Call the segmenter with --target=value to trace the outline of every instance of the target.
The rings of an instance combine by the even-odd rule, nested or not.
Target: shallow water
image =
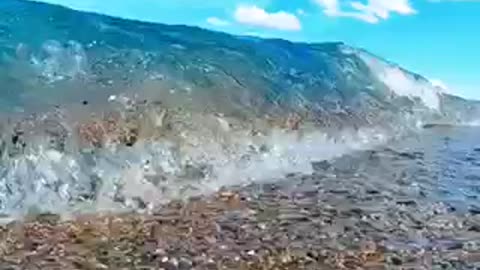
[[[24,234],[13,226],[6,226],[0,242],[6,247],[6,260],[0,259],[0,266],[28,265],[71,265],[71,269],[78,269],[80,254],[88,254],[92,258],[96,258],[97,266],[118,268],[147,269],[160,265],[166,269],[261,269],[273,264],[282,269],[478,269],[480,262],[480,212],[478,208],[479,182],[478,177],[479,161],[478,136],[480,128],[464,127],[426,129],[417,136],[380,146],[375,149],[357,151],[332,160],[315,163],[313,174],[298,173],[264,182],[226,188],[212,196],[197,196],[185,201],[175,201],[156,208],[149,214],[115,215],[111,217],[81,217],[77,221],[55,224],[56,217],[43,216],[39,221],[26,224],[24,228],[31,235],[30,241],[38,244],[23,247],[14,243],[24,240]],[[45,250],[54,250],[53,255],[41,256]],[[102,236],[109,241],[96,240]],[[39,254],[35,258],[27,254]]]
[[[278,198],[279,194],[284,194],[297,208],[290,213],[300,213],[305,210],[304,217],[324,211],[333,213],[328,226],[321,226],[316,233],[328,235],[333,231],[335,242],[331,245],[346,245],[355,238],[382,241],[394,249],[405,248],[435,250],[449,249],[454,243],[461,246],[470,241],[479,244],[480,234],[478,226],[480,219],[480,153],[478,137],[480,133],[480,129],[472,127],[430,128],[415,136],[367,151],[361,151],[329,161],[325,161],[314,164],[315,171],[313,175],[294,176],[271,185],[252,187],[259,201]],[[275,202],[272,211],[276,208],[283,209]]]
[[[347,156],[338,160],[334,163],[339,165],[333,167],[337,178],[349,178],[348,174],[365,179],[366,183],[371,185],[381,192],[391,192],[400,196],[404,196],[410,200],[431,201],[441,202],[449,205],[462,213],[473,211],[479,207],[478,201],[480,181],[480,157],[478,137],[480,133],[480,128],[474,127],[444,127],[425,130],[415,136],[389,144],[376,150],[359,153],[355,156]]]

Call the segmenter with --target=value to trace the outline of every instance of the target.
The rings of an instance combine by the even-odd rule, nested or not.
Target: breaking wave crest
[[[132,112],[127,109],[117,110],[80,121],[60,111],[43,115],[39,118],[22,119],[8,129],[4,127],[2,150],[0,177],[0,210],[2,214],[22,216],[32,211],[45,211],[66,213],[124,209],[147,210],[173,199],[181,199],[217,191],[223,186],[240,185],[282,178],[289,174],[303,174],[312,172],[312,163],[333,158],[349,152],[368,148],[385,142],[391,135],[380,128],[347,129],[334,131],[320,130],[305,123],[297,127],[293,117],[277,122],[261,119],[252,119],[244,121],[216,114],[204,114],[164,108],[157,104],[143,104]]]

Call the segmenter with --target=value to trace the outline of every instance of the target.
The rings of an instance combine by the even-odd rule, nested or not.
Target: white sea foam
[[[60,81],[66,79],[76,78],[86,74],[87,64],[87,56],[81,44],[75,41],[70,41],[65,44],[63,44],[55,40],[50,40],[43,43],[41,50],[37,53],[32,53],[30,56],[30,62],[35,71],[41,76],[51,82]]]
[[[449,88],[442,80],[438,79],[429,79],[430,83],[441,93],[451,93],[450,89]]]
[[[385,142],[387,138],[382,130],[367,129],[356,131],[346,130],[333,137],[319,131],[303,133],[274,130],[268,135],[257,137],[236,134],[224,141],[199,134],[182,134],[186,138],[182,144],[169,140],[144,140],[131,147],[116,147],[106,148],[95,154],[63,153],[40,146],[33,148],[27,153],[14,158],[4,159],[0,181],[0,213],[22,216],[32,208],[59,213],[71,213],[75,211],[92,211],[134,209],[140,209],[139,200],[148,208],[175,199],[183,199],[192,196],[212,193],[225,186],[240,185],[263,182],[283,178],[289,173],[307,174],[312,172],[312,162],[331,159],[352,151],[364,149]],[[219,126],[225,125],[220,121]]]
[[[365,62],[376,76],[382,82],[395,94],[399,96],[405,96],[412,99],[417,98],[421,100],[425,106],[433,110],[440,110],[440,99],[441,91],[429,81],[421,79],[417,79],[411,74],[404,71],[396,66],[369,55],[369,54],[362,52],[357,52],[358,54]]]

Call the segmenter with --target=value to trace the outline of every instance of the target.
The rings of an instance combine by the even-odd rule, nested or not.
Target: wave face
[[[0,213],[8,215],[25,213],[29,211],[84,211],[124,207],[137,209],[150,207],[168,200],[214,191],[225,185],[235,185],[271,179],[295,172],[308,173],[312,162],[332,158],[345,153],[374,146],[428,124],[459,124],[476,122],[480,111],[480,103],[442,93],[427,80],[367,52],[339,43],[309,44],[231,35],[190,27],[145,23],[74,11],[58,6],[15,0],[2,0],[0,4],[0,70],[2,125],[0,184]]]

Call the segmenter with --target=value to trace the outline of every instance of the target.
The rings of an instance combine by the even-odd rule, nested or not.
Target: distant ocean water
[[[442,203],[450,207],[452,211],[460,215],[477,215],[480,206],[479,202],[480,190],[480,142],[478,138],[480,131],[479,127],[466,127],[444,126],[426,130],[414,136],[383,146],[372,151],[360,152],[357,158],[348,159],[340,162],[349,166],[347,172],[354,174],[363,174],[368,175],[368,182],[379,190],[395,192],[399,197],[419,202],[425,201],[425,205],[433,203]],[[418,203],[420,207],[423,203]]]

